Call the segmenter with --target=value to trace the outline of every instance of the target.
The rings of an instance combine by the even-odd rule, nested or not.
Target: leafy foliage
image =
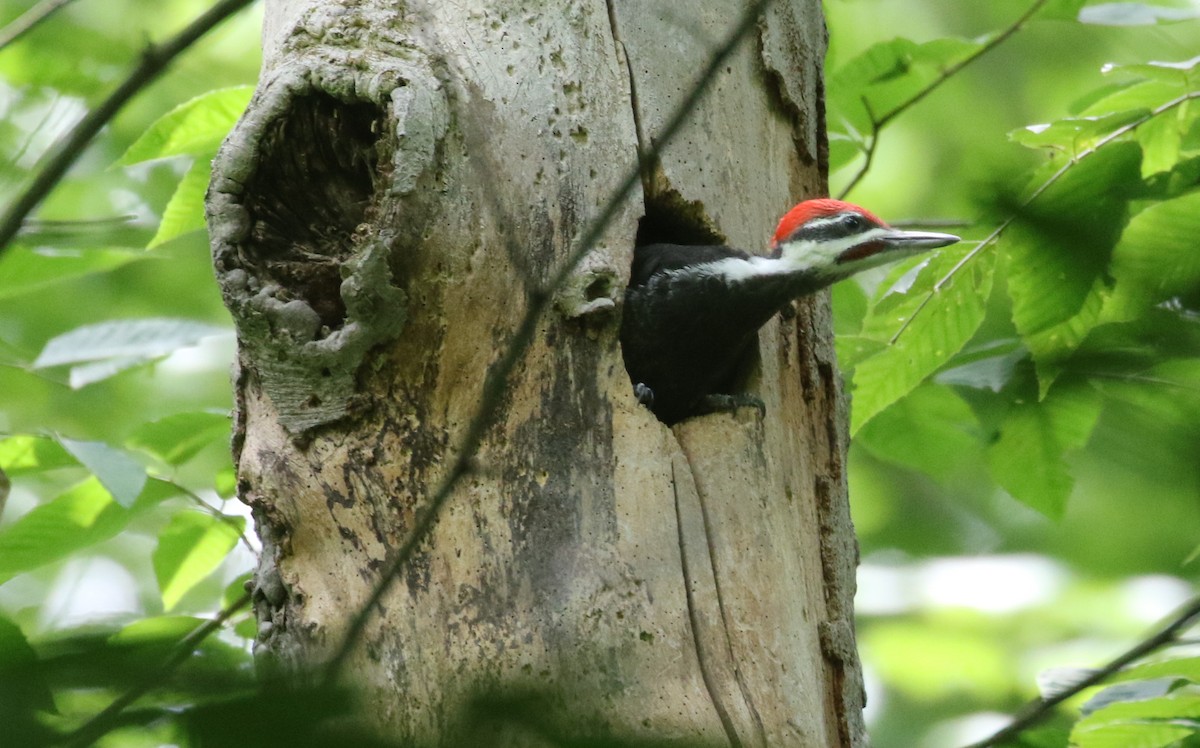
[[[35,369],[43,369],[70,364],[69,383],[75,389],[110,377],[126,369],[156,360],[176,351],[196,344],[208,337],[225,333],[225,329],[214,325],[182,319],[135,319],[111,321],[84,325],[49,340],[31,366]]]
[[[886,216],[968,216],[967,242],[868,282],[835,289],[839,356],[853,391],[851,485],[869,573],[879,558],[904,558],[899,611],[874,615],[864,594],[862,649],[873,684],[882,683],[872,719],[878,745],[953,744],[935,731],[970,712],[1007,710],[1029,693],[1035,670],[1063,662],[1062,642],[1092,643],[1081,657],[1098,661],[1140,631],[1132,575],[1184,575],[1196,553],[1194,498],[1200,482],[1194,445],[1200,442],[1200,136],[1195,4],[1069,0],[899,3],[829,0],[832,52],[826,84],[832,182]],[[229,456],[228,323],[212,280],[201,228],[210,157],[251,96],[258,22],[248,19],[214,48],[195,51],[119,117],[0,258],[0,499],[9,498],[0,525],[0,719],[7,739],[34,746],[84,725],[116,697],[161,675],[162,664],[182,651],[184,660],[104,733],[105,745],[180,744],[326,745],[349,704],[342,694],[265,691],[250,673],[251,616],[238,611],[223,635],[187,641],[218,609],[233,610],[249,565],[244,513],[236,504]],[[143,39],[189,11],[186,3],[152,4],[115,0],[101,14],[86,3],[0,53],[0,196],[14,198],[52,142],[135,59]],[[1125,669],[1086,703],[1072,702],[1049,728],[1021,735],[1021,746],[1189,745],[1197,741],[1197,658],[1182,650],[1179,656]],[[988,614],[921,599],[949,593],[932,556],[981,553],[1045,554],[1072,574],[1042,603]],[[132,607],[103,622],[57,602],[93,562],[118,566],[132,581]],[[501,693],[476,704],[483,735],[526,729],[552,745],[572,744],[556,726],[545,724],[535,698]],[[0,17],[10,19],[28,3],[0,1]]]
[[[883,283],[873,299],[842,364],[852,366],[855,401],[851,424],[852,434],[924,382],[959,365],[955,358],[983,326],[994,278],[1003,277],[1010,318],[1038,381],[1033,400],[1013,368],[1006,381],[994,383],[1011,399],[988,452],[994,478],[1015,497],[1051,516],[1060,517],[1073,484],[1064,456],[1085,446],[1099,413],[1100,399],[1071,397],[1065,410],[1063,396],[1051,397],[1057,379],[1069,371],[1076,380],[1063,391],[1082,392],[1109,372],[1096,369],[1097,353],[1120,357],[1120,350],[1099,351],[1087,344],[1087,356],[1077,356],[1088,341],[1102,340],[1109,327],[1131,322],[1166,303],[1186,320],[1200,291],[1200,268],[1194,251],[1200,191],[1195,159],[1200,156],[1200,110],[1188,103],[1200,96],[1197,60],[1105,66],[1105,74],[1122,78],[1117,84],[1101,83],[1078,99],[1078,112],[1054,121],[1013,130],[1012,140],[1050,155],[1026,177],[1027,188],[1000,194],[987,213],[999,225],[967,255],[950,248],[923,264],[901,293]],[[969,43],[888,41],[874,45],[832,75],[837,89],[858,94],[858,102],[834,96],[831,124],[841,130],[835,139],[857,143],[868,157],[881,127],[940,76],[981,50],[987,38]],[[1097,9],[1092,19],[1112,17]],[[1180,351],[1184,361],[1197,353]],[[858,135],[874,130],[871,140]]]
[[[959,39],[860,39],[861,51],[839,60],[839,33],[854,28],[849,4],[828,3],[834,37],[829,76],[832,187],[851,186],[853,198],[885,214],[971,217],[964,242],[913,268],[902,268],[862,286],[835,288],[839,360],[851,376],[852,492],[858,526],[872,528],[871,507],[886,505],[891,524],[862,538],[867,556],[889,546],[971,553],[980,520],[1001,535],[990,542],[1002,550],[1032,548],[1070,560],[1110,558],[1114,567],[1130,568],[1123,559],[1173,549],[1156,569],[1173,574],[1195,559],[1194,529],[1178,533],[1169,520],[1146,516],[1147,542],[1126,547],[1145,501],[1174,517],[1192,517],[1199,481],[1194,450],[1175,446],[1195,443],[1200,355],[1200,280],[1196,265],[1200,230],[1200,77],[1194,44],[1163,45],[1164,34],[1195,35],[1195,8],[1183,3],[1103,3],[1098,2],[998,3],[989,28]],[[1103,708],[1088,709],[1069,731],[1061,720],[1037,745],[1189,745],[1197,739],[1188,680],[1182,678],[1166,693],[1136,690]],[[928,743],[928,726],[902,722],[892,711],[936,710],[904,693],[932,657],[953,650],[931,640],[922,664],[884,673],[901,706],[886,706],[886,724],[908,736],[892,744]],[[872,647],[892,648],[883,632],[913,629],[909,617],[865,619],[864,652],[869,667]],[[967,20],[968,12],[938,3],[942,16],[920,15],[926,30]],[[1061,524],[1036,531],[1029,516],[1001,507],[1014,499]],[[1113,38],[1119,26],[1122,43],[1111,52],[1090,53],[1089,39]],[[969,687],[949,686],[949,693],[988,708]],[[1114,508],[1089,525],[1083,521],[1107,502]],[[913,521],[932,523],[939,538],[910,526]],[[912,189],[915,171],[937,189]],[[1071,52],[1051,64],[1054,48]],[[893,159],[892,144],[911,153]],[[1026,657],[1015,643],[1008,656]],[[1013,621],[1037,620],[1033,611]]]
[[[252,86],[238,86],[206,92],[180,105],[159,119],[129,147],[117,163],[127,166],[154,160],[189,155],[194,161],[175,190],[165,208],[158,230],[146,247],[152,249],[184,234],[204,228],[204,197],[211,174],[211,160],[220,144],[249,102],[252,91]]]
[[[67,744],[141,745],[183,739],[181,713],[255,693],[246,639],[209,637],[195,643],[178,671],[164,672],[166,658],[217,609],[233,604],[224,598],[226,583],[246,570],[245,517],[231,498],[227,360],[208,363],[196,346],[230,345],[231,329],[213,282],[201,227],[209,160],[249,98],[249,86],[213,87],[252,80],[257,60],[210,47],[206,54],[180,59],[164,85],[125,110],[0,257],[0,619],[0,743],[36,747],[82,726],[128,689],[160,677],[160,686],[117,721],[94,735],[73,737]],[[0,147],[0,202],[8,203],[26,183],[55,139],[136,60],[147,37],[184,24],[195,8],[183,3],[153,4],[154,13],[140,12],[135,1],[118,0],[101,10],[92,3],[77,3],[78,12],[57,14],[0,53],[5,116]],[[258,23],[248,18],[213,35],[220,44],[254,50]],[[243,636],[254,637],[253,622],[244,611],[230,621]],[[0,18],[6,23],[29,5],[0,1]],[[76,602],[76,596],[99,602],[100,613]],[[122,569],[104,579],[88,569]]]

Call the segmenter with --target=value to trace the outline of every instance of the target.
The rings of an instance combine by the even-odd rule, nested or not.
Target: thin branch
[[[1137,374],[1124,374],[1101,372],[1089,372],[1087,376],[1091,379],[1098,379],[1122,382],[1130,382],[1171,387],[1188,392],[1200,392],[1200,386],[1190,385],[1183,382],[1152,376]]]
[[[918,228],[933,229],[967,228],[975,224],[971,220],[956,218],[946,218],[940,219],[926,218],[890,220],[888,222],[893,228],[910,229]]]
[[[1007,40],[1024,27],[1033,16],[1046,4],[1047,0],[1036,0],[1026,11],[1007,28],[964,59],[942,71],[934,81],[908,99],[887,112],[879,120],[880,127],[886,126],[890,121],[923,99],[960,71]]]
[[[74,0],[44,0],[40,3],[32,7],[12,21],[0,31],[0,51],[10,45],[50,16],[55,12]]]
[[[1145,639],[1071,687],[1047,699],[1036,698],[1020,710],[1012,723],[983,740],[971,744],[965,748],[987,748],[1000,745],[1004,741],[1009,740],[1048,716],[1056,706],[1086,689],[1101,683],[1127,666],[1163,647],[1171,644],[1177,640],[1182,630],[1194,623],[1200,616],[1200,597],[1196,597],[1183,606],[1171,621],[1156,633]]]
[[[412,531],[383,572],[367,600],[351,620],[342,643],[327,664],[324,675],[327,684],[335,680],[378,605],[409,562],[418,545],[424,541],[459,481],[472,471],[473,459],[487,430],[498,411],[508,386],[508,380],[531,344],[540,319],[557,291],[565,285],[574,271],[599,240],[641,178],[641,163],[639,158],[580,238],[576,247],[543,289],[529,293],[527,309],[504,354],[488,371],[477,411],[458,448],[456,458],[446,477],[428,504],[416,519]],[[742,40],[757,28],[758,19],[772,0],[756,0],[744,13],[733,32],[713,54],[696,83],[675,110],[647,154],[654,158],[670,144],[708,89],[711,82]]]
[[[871,121],[871,130],[865,151],[865,159],[863,164],[855,175],[838,195],[838,199],[844,199],[865,176],[871,168],[878,143],[882,125],[880,121],[875,118],[868,100],[864,95],[862,102]]]
[[[870,142],[866,151],[866,161],[840,194],[839,199],[844,198],[865,176],[871,167],[873,155],[877,146],[879,136],[883,128],[899,115],[922,100],[963,69],[997,47],[1023,28],[1034,15],[1046,4],[1047,0],[1036,0],[1022,15],[1000,33],[965,58],[941,71],[933,81],[904,101],[897,105],[877,119],[871,116],[872,129]]]
[[[103,710],[77,729],[61,738],[58,743],[65,746],[82,748],[90,746],[117,726],[118,719],[122,711],[151,690],[161,684],[171,673],[192,656],[197,646],[220,628],[242,608],[249,604],[252,595],[247,592],[220,612],[212,619],[201,624],[179,643],[172,654],[163,665],[141,683],[124,693]]]
[[[211,505],[198,494],[173,480],[165,479],[160,479],[180,491],[184,496],[195,504],[203,511],[232,529],[236,529],[240,542],[257,560],[259,553],[253,546],[245,532],[244,527],[237,522],[238,518],[226,514],[218,508]]]
[[[1068,161],[1048,178],[1027,198],[1020,204],[1020,211],[1028,207],[1072,168],[1085,159],[1097,153],[1100,149],[1119,138],[1126,135],[1155,118],[1193,99],[1200,98],[1200,91],[1191,91],[1163,104],[1144,115],[1116,129]],[[934,297],[962,268],[976,257],[985,249],[995,243],[1001,235],[1016,219],[1018,214],[1014,214],[1003,221],[973,249],[967,253],[938,281],[890,339],[888,344],[894,344]]]
[[[54,153],[36,175],[29,186],[0,218],[0,256],[7,249],[28,215],[53,189],[95,136],[135,94],[155,80],[175,58],[226,18],[250,4],[251,0],[220,0],[174,37],[161,45],[151,46],[144,50],[141,61],[121,84],[98,106],[92,110],[65,136],[56,144]]]

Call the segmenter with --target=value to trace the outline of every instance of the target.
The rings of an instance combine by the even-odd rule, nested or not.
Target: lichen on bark
[[[401,334],[406,316],[406,296],[392,266],[396,233],[378,225],[380,205],[416,190],[421,176],[437,167],[438,146],[447,126],[446,108],[435,77],[399,60],[362,71],[349,64],[352,52],[324,46],[308,56],[300,45],[297,59],[268,71],[251,108],[219,153],[208,203],[217,277],[238,328],[243,357],[253,360],[260,385],[275,404],[285,427],[296,436],[345,416],[355,407],[356,376],[369,350]],[[350,35],[315,31],[312,17],[299,39],[336,37],[352,51]],[[345,13],[330,20],[347,21]]]

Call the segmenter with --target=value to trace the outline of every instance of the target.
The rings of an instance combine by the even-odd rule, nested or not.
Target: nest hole
[[[613,278],[607,275],[597,277],[588,284],[584,290],[585,301],[595,301],[604,298],[611,298],[612,294]]]
[[[661,243],[684,245],[708,245],[725,243],[725,238],[712,224],[701,201],[686,201],[675,190],[664,190],[653,196],[647,196],[645,203],[645,213],[639,221],[635,244],[639,246]]]
[[[388,164],[385,112],[372,102],[345,102],[321,91],[295,96],[287,110],[265,128],[259,149],[257,169],[246,185],[245,204],[252,222],[251,239],[244,251],[247,267],[266,282],[279,285],[288,296],[306,301],[330,330],[337,330],[345,324],[346,310],[340,293],[342,263],[354,253],[355,233],[360,225],[369,220],[377,185],[385,178],[379,166]]]

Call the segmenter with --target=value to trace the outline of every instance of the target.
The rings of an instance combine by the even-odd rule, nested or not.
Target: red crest
[[[776,246],[790,235],[803,224],[815,218],[826,217],[849,211],[856,212],[862,215],[870,221],[884,227],[888,225],[865,209],[849,203],[830,198],[820,198],[803,201],[795,206],[783,216],[778,225],[773,240],[772,246]]]

